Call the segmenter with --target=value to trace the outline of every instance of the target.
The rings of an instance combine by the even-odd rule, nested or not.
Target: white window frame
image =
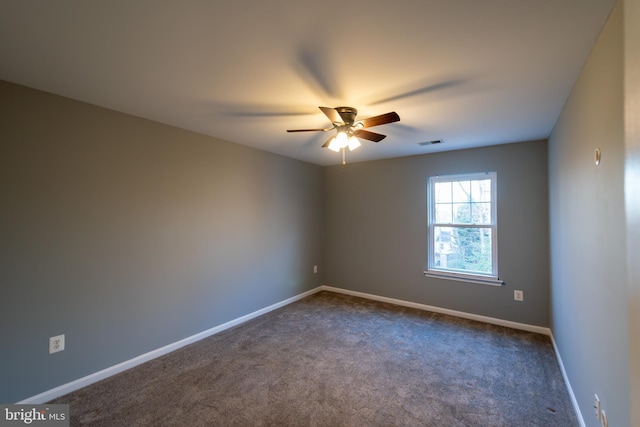
[[[500,286],[505,283],[498,278],[497,211],[497,172],[482,172],[478,173],[434,176],[428,178],[427,192],[428,210],[428,241],[427,268],[424,272],[425,276],[468,282]],[[435,266],[435,236],[434,227],[469,228],[485,228],[491,230],[491,240],[492,270],[490,274],[453,269],[448,269]],[[491,182],[491,207],[490,212],[491,220],[490,224],[462,223],[436,223],[435,206],[435,184],[441,182],[454,182],[463,181],[486,180],[488,177]]]

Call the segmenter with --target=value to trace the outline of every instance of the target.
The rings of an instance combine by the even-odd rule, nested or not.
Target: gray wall
[[[313,274],[313,264],[321,264],[323,217],[323,171],[320,167],[0,81],[0,278],[0,402],[15,402],[179,340],[321,285],[322,276]],[[66,333],[67,350],[48,356],[48,337]]]
[[[624,198],[623,62],[622,3],[618,2],[614,9],[576,83],[549,140],[551,275],[552,289],[552,330],[573,389],[587,425],[599,425],[592,411],[594,393],[598,394],[608,415],[609,426],[630,426],[627,285]],[[602,163],[596,167],[593,158],[596,146],[602,149]]]
[[[549,327],[549,286],[547,148],[546,140],[359,163],[347,164],[344,169],[339,166],[328,167],[325,172],[325,217],[327,233],[325,240],[325,282],[332,286],[517,322]],[[423,277],[427,262],[426,193],[428,176],[477,172],[497,171],[498,262],[500,278],[506,282],[506,286],[498,287]],[[525,302],[516,302],[513,298],[514,289],[524,290]]]
[[[640,0],[625,0],[623,4],[624,8],[624,70],[625,134],[625,200],[627,232],[627,279],[629,287],[628,305],[629,309],[629,341],[630,379],[631,425],[640,426],[640,190],[640,122],[640,26],[636,24],[640,21]]]

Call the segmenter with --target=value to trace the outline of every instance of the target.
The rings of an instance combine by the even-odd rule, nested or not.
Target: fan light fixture
[[[392,112],[356,121],[357,110],[355,108],[343,106],[334,108],[326,107],[319,107],[322,112],[328,117],[333,126],[325,128],[287,130],[287,132],[313,132],[317,131],[326,132],[336,129],[337,133],[335,137],[330,137],[321,147],[330,149],[335,152],[340,152],[342,149],[343,167],[345,164],[345,154],[347,146],[351,152],[361,145],[359,138],[369,140],[377,143],[384,139],[385,135],[365,130],[367,128],[400,121],[400,118],[397,113]]]
[[[331,141],[328,146],[329,149],[335,152],[338,152],[346,147],[348,147],[350,151],[352,151],[359,147],[361,144],[355,136],[349,136],[344,132],[338,132],[336,136]]]

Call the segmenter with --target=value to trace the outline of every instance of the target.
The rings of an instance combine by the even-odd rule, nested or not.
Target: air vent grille
[[[439,144],[443,142],[443,140],[439,140],[441,139],[438,140],[426,141],[418,143],[418,145],[424,146],[429,145],[435,144]]]

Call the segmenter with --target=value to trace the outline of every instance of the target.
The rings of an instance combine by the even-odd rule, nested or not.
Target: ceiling
[[[547,138],[615,0],[406,0],[392,1],[223,0],[209,1],[107,0],[2,0],[0,19],[0,79],[27,86],[320,165],[340,164],[341,155],[320,147],[328,137],[323,133],[285,133],[286,129],[327,127],[331,124],[317,106],[350,106],[358,108],[360,119],[396,110],[402,121],[370,129],[389,136],[379,143],[362,140],[364,146],[346,156],[348,162],[361,161]],[[421,145],[417,143],[439,139],[445,141],[438,145]]]

